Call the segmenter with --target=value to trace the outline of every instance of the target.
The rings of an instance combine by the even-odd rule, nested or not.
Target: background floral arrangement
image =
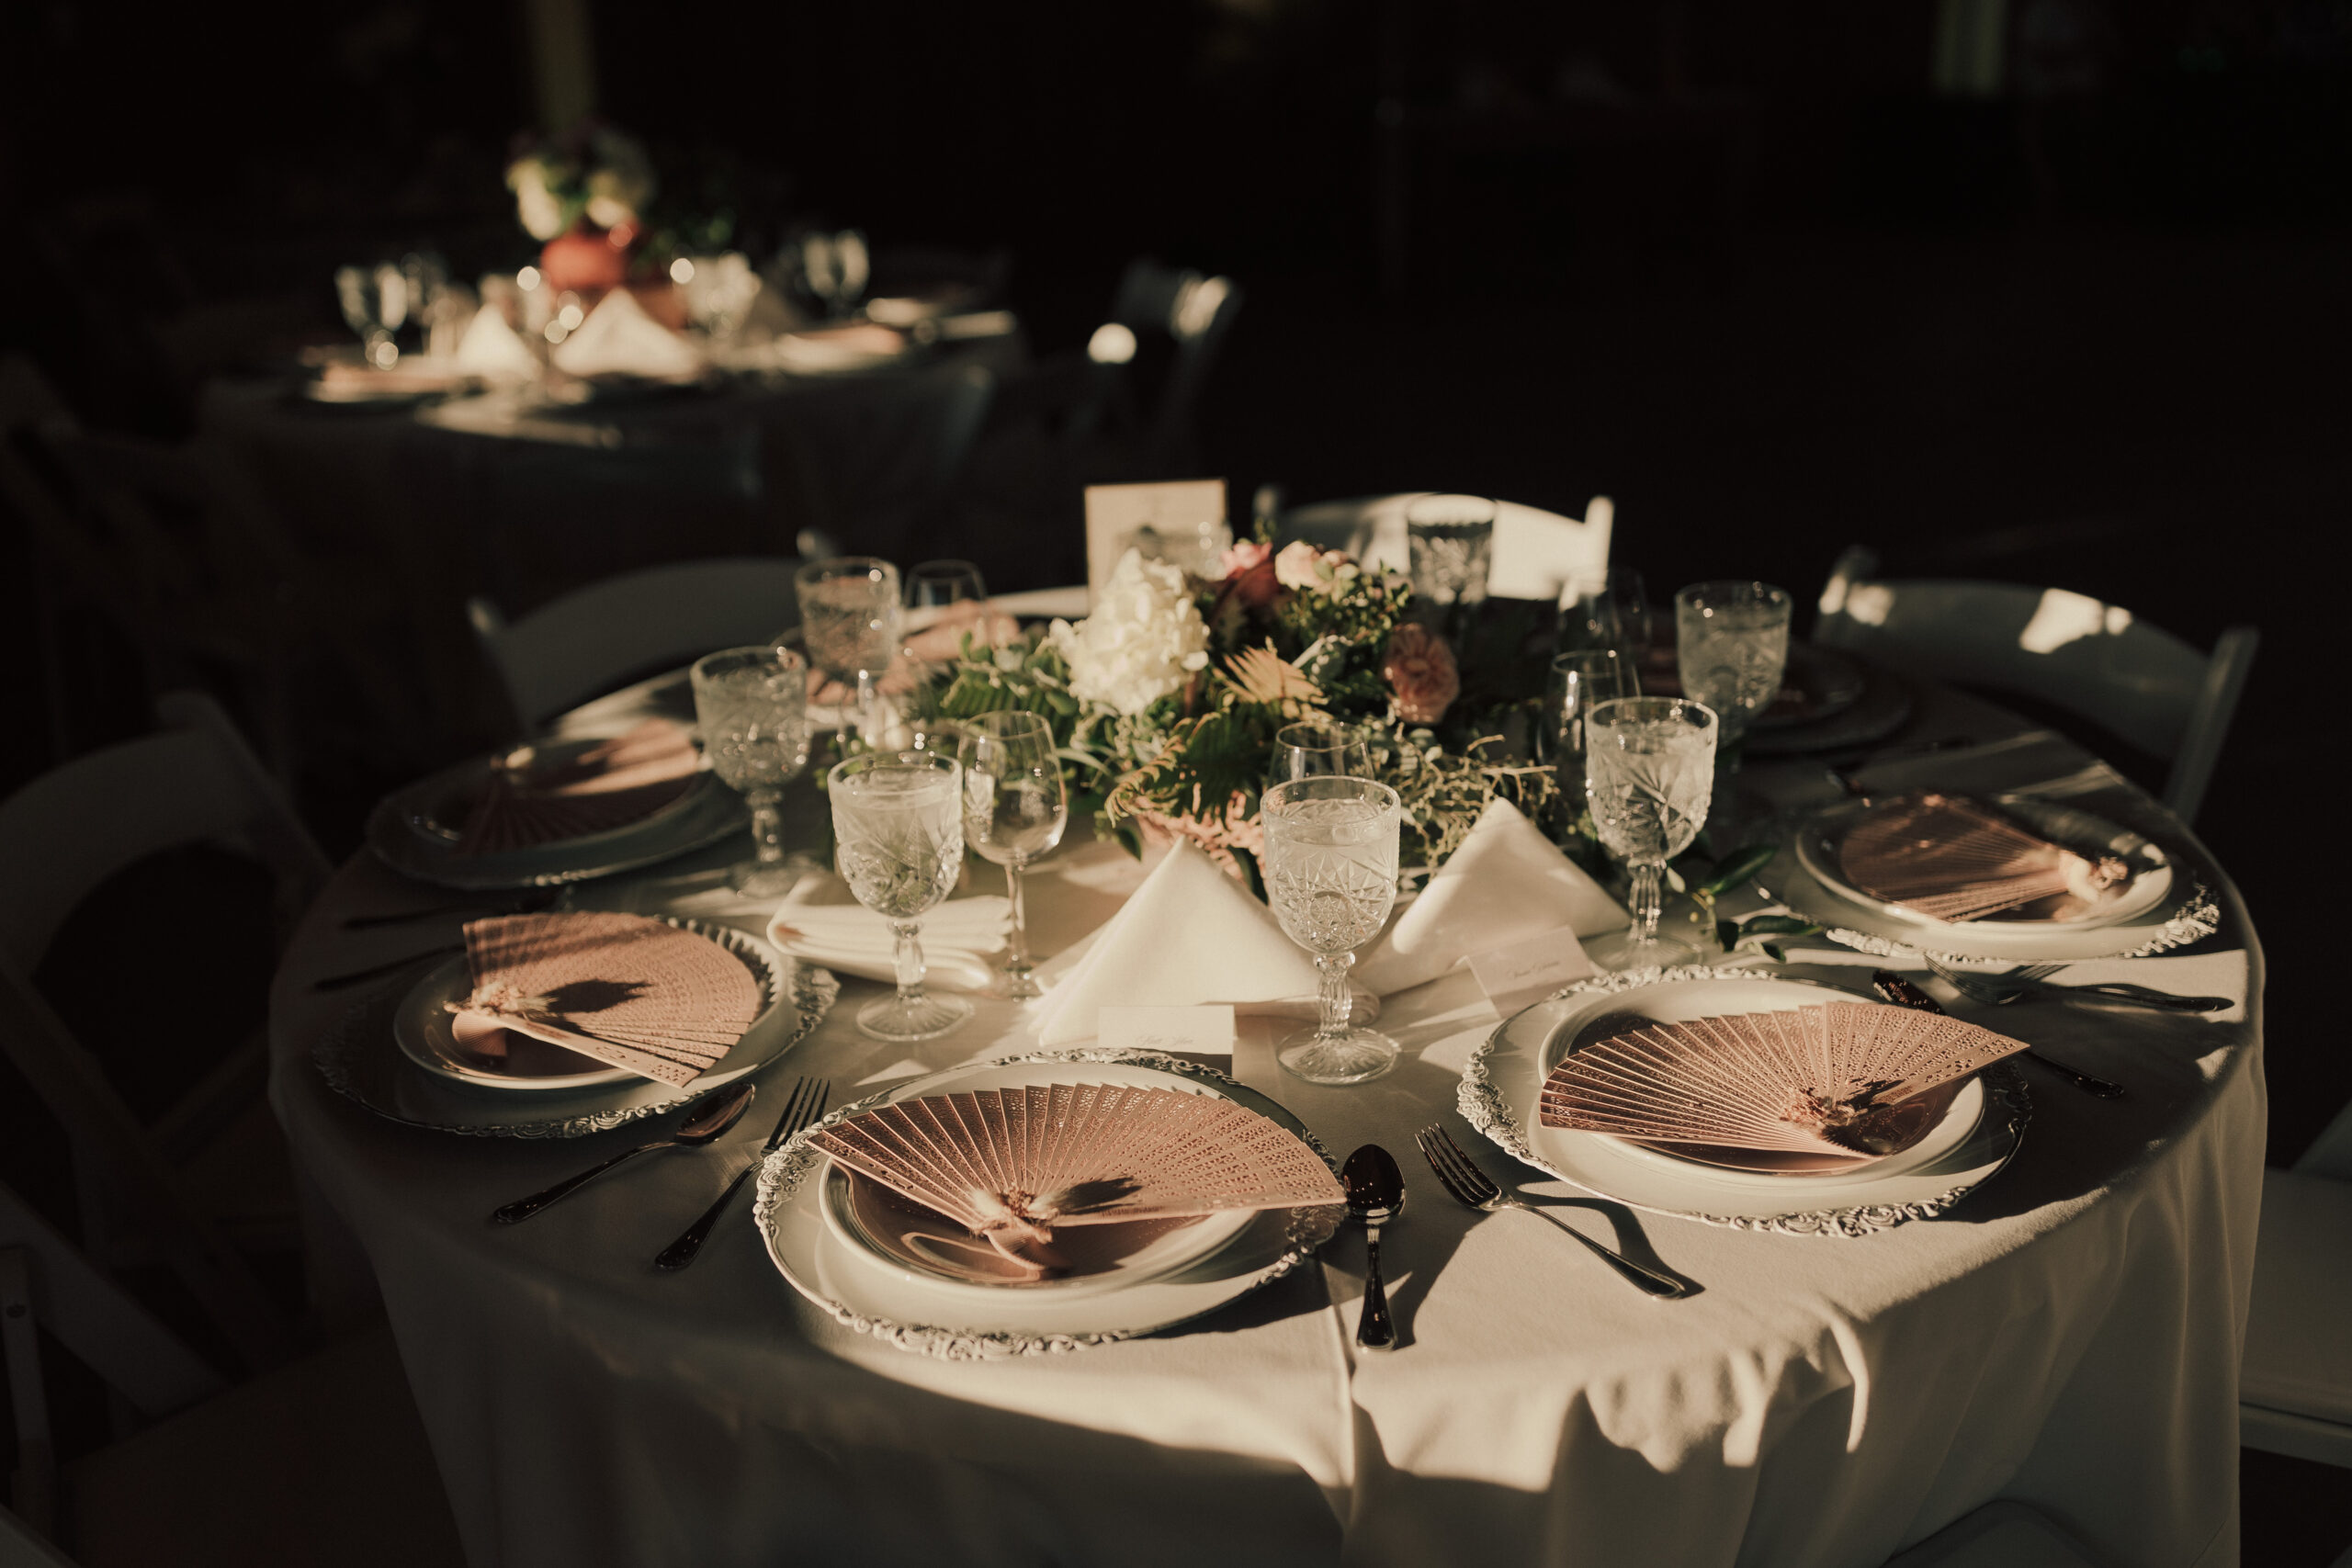
[[[653,164],[644,146],[628,133],[591,121],[558,136],[535,140],[520,146],[506,171],[507,184],[515,195],[518,221],[536,240],[553,241],[583,220],[603,231],[637,231],[658,186]]]
[[[989,648],[968,637],[934,681],[910,695],[908,718],[949,721],[1016,707],[1046,716],[1062,753],[1073,804],[1138,851],[1145,836],[1189,839],[1257,890],[1263,838],[1258,812],[1277,730],[1290,722],[1324,717],[1358,728],[1368,740],[1376,776],[1398,790],[1405,809],[1403,862],[1434,868],[1455,850],[1491,795],[1502,793],[1574,850],[1582,847],[1577,819],[1546,766],[1514,759],[1509,740],[1539,694],[1544,661],[1508,624],[1474,638],[1495,669],[1473,668],[1467,680],[1442,630],[1415,617],[1410,589],[1402,578],[1301,541],[1277,551],[1266,541],[1244,541],[1227,552],[1213,580],[1127,552],[1090,615]]]

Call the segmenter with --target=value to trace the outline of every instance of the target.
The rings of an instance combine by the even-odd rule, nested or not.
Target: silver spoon
[[[1363,1304],[1357,1331],[1357,1344],[1369,1349],[1393,1348],[1396,1330],[1389,1312],[1380,1262],[1379,1243],[1381,1227],[1398,1214],[1406,1197],[1401,1169],[1385,1149],[1375,1144],[1366,1144],[1350,1155],[1340,1173],[1351,1217],[1365,1225],[1367,1239],[1367,1268]]]
[[[507,1225],[524,1220],[573,1192],[603,1174],[640,1155],[667,1147],[706,1145],[725,1133],[749,1107],[756,1091],[756,1085],[748,1081],[706,1097],[698,1110],[668,1138],[647,1143],[621,1152],[541,1191],[503,1206],[491,1214],[492,1223]]]

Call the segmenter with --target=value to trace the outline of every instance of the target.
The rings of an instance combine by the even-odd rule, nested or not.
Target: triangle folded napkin
[[[1360,959],[1354,978],[1383,996],[1436,978],[1467,957],[1566,927],[1585,938],[1628,925],[1625,910],[1568,859],[1514,805],[1498,796],[1491,798],[1460,847]]]
[[[856,903],[846,884],[831,873],[821,873],[802,877],[775,911],[767,926],[766,939],[786,953],[838,972],[885,982],[895,981],[895,940],[886,919]],[[922,917],[920,940],[926,964],[925,984],[954,992],[988,989],[999,976],[992,958],[1004,949],[1010,922],[1010,901],[998,896],[978,896],[944,901]]]
[[[1094,938],[1035,1008],[1039,1043],[1049,1046],[1096,1037],[1098,1010],[1104,1006],[1182,1006],[1227,1002],[1242,1008],[1316,996],[1321,983],[1312,959],[1283,931],[1272,912],[1221,871],[1198,848],[1180,841]]]
[[[479,310],[459,340],[454,355],[458,368],[491,380],[521,381],[535,378],[541,369],[536,357],[496,304],[485,304]]]
[[[528,746],[496,759],[469,810],[455,853],[462,857],[501,852],[613,829],[643,819],[679,798],[692,785],[700,757],[686,728],[666,719],[648,719],[622,735],[596,744],[563,761],[543,760]]]
[[[471,988],[466,998],[446,1004],[458,1022],[515,1032],[668,1084],[684,1086],[725,1056],[758,1016],[764,1001],[761,983],[744,961],[706,937],[647,917],[599,911],[495,917],[469,922],[464,929]]]
[[[627,288],[608,291],[579,326],[549,355],[558,368],[573,376],[625,375],[653,378],[682,378],[698,375],[706,366],[702,355],[685,340],[654,320]]]

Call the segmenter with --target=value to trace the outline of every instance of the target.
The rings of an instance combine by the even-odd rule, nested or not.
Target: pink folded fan
[[[1572,1053],[1555,1068],[1543,1088],[1540,1114],[1544,1125],[1608,1134],[1636,1141],[1867,1161],[1906,1148],[1931,1128],[1965,1078],[2026,1045],[1973,1024],[1929,1012],[1864,1003],[1832,1003],[1822,1006],[1644,1025]],[[1795,1163],[1790,1168],[1838,1165],[1834,1159]]]
[[[1343,1195],[1330,1169],[1315,1152],[1279,1124],[1228,1100],[1167,1089],[1088,1084],[1057,1084],[933,1096],[880,1107],[815,1134],[810,1141],[845,1167],[955,1221],[1037,1277],[1064,1272],[1070,1260],[1055,1247],[1056,1229],[1343,1202]]]
[[[1839,868],[1853,887],[1933,919],[1960,923],[2050,902],[2047,908],[2031,911],[2046,919],[2079,918],[2127,880],[2130,867],[2112,855],[2094,861],[2034,835],[1996,811],[1965,796],[1919,790],[1871,809],[1849,830],[1839,850]]]
[[[464,927],[472,989],[466,998],[447,1004],[476,1055],[496,1055],[495,1042],[480,1038],[499,1028],[528,1036],[665,1083],[684,1086],[726,1055],[762,1010],[762,984],[743,960],[704,936],[647,917],[606,912],[510,915],[472,921]]]
[[[652,719],[560,762],[540,758],[533,747],[520,747],[494,760],[489,776],[472,803],[455,852],[465,857],[507,852],[609,830],[644,818],[680,797],[692,784],[699,759],[689,732],[671,720]]]

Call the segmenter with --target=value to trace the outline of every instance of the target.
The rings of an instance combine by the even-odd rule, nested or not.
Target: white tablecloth
[[[1538,1218],[1463,1210],[1408,1157],[1408,1209],[1383,1240],[1404,1345],[1385,1357],[1352,1348],[1363,1245],[1348,1232],[1310,1269],[1182,1332],[1056,1357],[965,1364],[924,1359],[854,1334],[804,1302],[770,1265],[741,1201],[693,1269],[662,1276],[648,1261],[747,1160],[771,1118],[755,1111],[715,1154],[658,1156],[514,1229],[492,1229],[486,1213],[629,1141],[630,1132],[551,1146],[453,1138],[387,1124],[333,1095],[308,1065],[309,1045],[354,999],[308,981],[445,939],[440,927],[343,931],[345,914],[435,901],[364,858],[346,866],[290,950],[275,998],[273,1098],[300,1157],[372,1262],[474,1564],[873,1562],[1873,1564],[1996,1495],[2034,1504],[2120,1564],[2234,1563],[2237,1371],[2257,1214],[2266,1111],[2258,1049],[2259,949],[2222,879],[2222,931],[2190,953],[2105,965],[2154,986],[2246,998],[2240,1010],[2202,1018],[2041,1007],[2000,1021],[2057,1055],[2130,1086],[2129,1100],[2100,1102],[2030,1066],[2035,1115],[2013,1166],[1948,1215],[1854,1240],[1757,1235],[1593,1205],[1585,1224],[1633,1227],[1704,1292],[1675,1303],[1645,1298]],[[1389,998],[1382,1021],[1407,1047],[1392,1076],[1357,1089],[1317,1089],[1279,1074],[1265,1023],[1245,1024],[1236,1076],[1289,1104],[1336,1154],[1374,1138],[1408,1157],[1412,1130],[1442,1118],[1491,1171],[1532,1177],[1470,1134],[1452,1111],[1457,1070],[1497,1018],[1464,972]],[[866,1041],[848,1020],[871,988],[853,982],[827,1023],[770,1075],[826,1074],[842,1099],[905,1075],[1029,1048],[1010,1005],[988,1001],[965,1031],[910,1050]],[[2145,800],[2055,739],[1938,759],[1935,778],[1981,786],[2052,784],[2073,802],[2161,832],[2195,863],[2202,852]],[[1063,854],[1032,895],[1044,952],[1101,919],[1136,874],[1105,845]],[[1951,701],[1921,720],[1984,736],[1997,720]],[[1785,795],[1829,792],[1817,772],[1758,774]]]

